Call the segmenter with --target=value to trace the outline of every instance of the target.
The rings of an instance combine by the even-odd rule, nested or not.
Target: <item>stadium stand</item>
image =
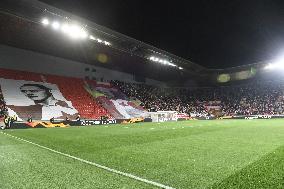
[[[283,82],[258,81],[254,81],[256,82],[246,84],[241,86],[235,86],[227,88],[221,88],[224,90],[220,90],[218,95],[222,102],[222,109],[225,115],[276,115],[283,114],[284,107],[283,94]]]
[[[82,79],[63,77],[62,76],[44,75],[35,73],[19,71],[4,69],[0,69],[1,78],[6,79],[17,81],[19,80],[22,81],[38,82],[56,84],[63,96],[68,101],[72,102],[73,107],[77,110],[79,115],[83,118],[88,119],[97,119],[102,116],[106,116],[111,117],[108,113],[108,111],[99,104],[95,100],[84,88],[84,80]],[[23,115],[22,120],[28,119],[29,113],[33,113],[36,114],[33,109],[28,113],[20,112],[17,113]],[[3,104],[4,101],[3,94],[1,99],[2,105],[0,106],[6,108]],[[39,115],[35,117],[40,117]],[[14,86],[9,86],[12,87]],[[25,111],[27,110],[22,110]]]
[[[194,95],[192,94],[186,94],[186,90],[182,89],[164,88],[159,88],[142,84],[134,84],[126,83],[118,81],[112,81],[112,84],[116,86],[131,98],[136,98],[141,101],[141,106],[150,112],[163,111],[176,111],[180,113],[187,113],[193,115],[200,116],[206,116],[210,114],[205,108],[201,102],[200,104],[196,94]]]
[[[7,110],[4,99],[2,94],[1,87],[0,89],[0,119],[3,118],[7,111]]]
[[[63,96],[67,101],[72,102],[72,107],[78,111],[82,118],[89,119],[97,119],[103,116],[111,118],[122,119],[142,116],[145,112],[144,109],[150,112],[163,111],[176,111],[180,113],[187,113],[193,117],[216,116],[257,115],[278,115],[283,114],[284,109],[283,86],[283,82],[256,81],[252,81],[243,85],[239,85],[205,88],[193,88],[189,89],[179,88],[162,88],[141,84],[127,83],[119,81],[111,81],[111,83],[105,83],[82,79],[51,75],[46,75],[28,72],[0,69],[1,78],[19,81],[28,81],[55,84],[59,89]],[[7,107],[1,91],[0,104],[2,117],[6,111]],[[35,109],[31,109],[29,113],[20,113],[24,120],[28,118],[31,112],[38,117]],[[65,113],[64,116],[72,114]],[[78,114],[73,113],[74,116]],[[139,104],[133,103],[134,101]]]
[[[18,71],[6,69],[0,69],[0,74],[1,78],[9,79],[20,80],[33,81],[37,82],[41,82],[42,80],[40,76],[40,74],[38,74],[30,72]]]
[[[193,116],[206,116],[213,113],[218,116],[249,115],[276,115],[283,114],[284,109],[283,88],[283,83],[279,82],[259,81],[254,81],[243,85],[222,87],[189,89],[161,89],[145,85],[137,84],[133,84],[116,81],[112,81],[112,83],[121,89],[126,94],[138,99],[142,102],[142,106],[149,111],[175,111],[187,113]]]
[[[94,119],[100,118],[102,116],[106,116],[111,117],[108,113],[108,111],[104,108],[97,102],[94,99],[90,94],[88,94],[84,88],[84,80],[75,78],[71,78],[58,76],[47,75],[46,78],[48,83],[52,83],[57,84],[57,85],[65,98],[70,101],[71,101],[73,105],[78,111],[83,118]]]
[[[102,104],[102,106],[106,108],[112,116],[116,119],[126,119],[137,118],[146,117],[147,111],[146,111],[140,106],[140,102],[139,102],[134,99],[130,98],[122,92],[115,86],[110,83],[103,82],[99,82],[88,80],[90,81],[86,81],[86,86],[85,84],[86,89],[98,102]]]

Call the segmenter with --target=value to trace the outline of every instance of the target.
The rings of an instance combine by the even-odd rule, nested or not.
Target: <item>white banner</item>
[[[66,100],[60,91],[57,85],[48,83],[19,80],[4,79],[0,79],[0,84],[2,91],[4,99],[8,108],[9,115],[11,116],[16,115],[20,120],[24,120],[31,116],[35,120],[48,120],[52,118],[59,119],[65,119],[67,116],[71,119],[78,115],[78,111],[72,106],[72,102]]]

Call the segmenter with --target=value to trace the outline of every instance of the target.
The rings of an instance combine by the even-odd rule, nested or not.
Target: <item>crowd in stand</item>
[[[203,116],[216,115],[220,116],[251,115],[276,115],[284,113],[284,98],[283,94],[284,88],[284,83],[278,82],[255,82],[238,86],[231,86],[210,88],[188,89],[159,88],[142,84],[133,84],[116,81],[112,81],[112,84],[116,86],[129,97],[136,98],[141,101],[141,106],[142,106],[149,111],[177,111],[183,113],[187,113],[193,116]],[[213,106],[214,111],[211,110]]]
[[[193,100],[194,98],[193,96],[189,96],[186,94],[187,90],[179,89],[160,88],[146,85],[142,84],[134,84],[126,83],[118,81],[112,81],[112,84],[117,87],[128,96],[132,98],[135,98],[141,101],[141,106],[150,112],[163,111],[176,111],[182,113],[188,113],[192,115],[201,116],[206,116],[210,114],[205,108],[203,104],[197,100]]]
[[[180,113],[187,113],[192,116],[200,117],[207,116],[225,116],[248,115],[275,115],[284,114],[284,82],[258,82],[248,83],[244,85],[209,88],[188,89],[172,88],[162,88],[141,84],[126,83],[118,81],[112,81],[111,84],[117,87],[130,98],[139,100],[142,107],[150,112],[163,111],[176,111]],[[7,108],[0,89],[0,118],[4,116],[7,112]]]
[[[274,115],[283,114],[284,110],[284,100],[283,95],[284,95],[283,91],[284,87],[283,83],[277,82],[256,82],[236,87],[232,87],[228,89],[224,89],[222,94],[220,94],[220,98],[222,102],[222,110],[228,115]]]
[[[0,118],[3,118],[6,113],[7,115],[7,108],[5,104],[5,103],[1,90],[0,91]]]

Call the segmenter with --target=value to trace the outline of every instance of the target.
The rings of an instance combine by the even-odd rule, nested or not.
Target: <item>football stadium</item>
[[[0,189],[23,188],[27,189],[38,188],[121,188],[125,189],[140,188],[190,189],[205,188],[261,188],[284,189],[284,79],[283,75],[284,59],[280,57],[238,66],[230,66],[220,69],[212,69],[146,43],[105,27],[85,18],[37,0],[1,0],[0,5],[0,145]]]

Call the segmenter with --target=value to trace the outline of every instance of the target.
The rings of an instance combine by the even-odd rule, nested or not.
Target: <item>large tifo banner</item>
[[[107,109],[112,116],[116,119],[127,119],[136,118],[147,117],[148,113],[148,112],[143,109],[136,100],[131,100],[117,88],[112,86],[108,83],[98,83],[93,82],[91,83],[86,83],[85,89],[98,101],[102,104],[103,107]]]
[[[2,91],[4,99],[8,108],[9,116],[17,116],[19,121],[24,121],[31,116],[33,120],[50,120],[51,118],[58,119],[65,119],[67,116],[70,119],[75,119],[78,115],[78,111],[72,106],[72,102],[66,100],[60,91],[57,85],[48,83],[28,81],[19,80],[3,79],[0,78],[0,84]]]

